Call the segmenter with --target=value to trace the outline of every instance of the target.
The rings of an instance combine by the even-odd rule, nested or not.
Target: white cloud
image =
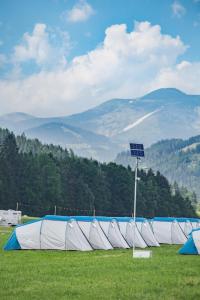
[[[173,16],[180,18],[184,16],[186,12],[186,8],[179,2],[178,1],[174,1],[172,5],[171,5]]]
[[[23,62],[31,59],[35,60],[38,65],[42,64],[46,61],[47,61],[49,55],[50,49],[48,34],[46,32],[46,25],[44,24],[36,24],[33,31],[32,35],[28,34],[30,33],[25,33],[23,37],[23,40],[21,44],[16,46],[14,50],[14,60],[17,62]]]
[[[61,17],[62,19],[66,19],[69,22],[75,23],[78,22],[82,22],[88,20],[90,16],[91,16],[95,13],[94,10],[90,4],[84,0],[80,0],[79,2],[75,4],[71,10],[68,10],[62,13]]]
[[[167,87],[174,87],[186,92],[186,93],[191,94],[200,94],[200,62],[195,62],[191,63],[187,61],[182,61],[182,62],[174,66],[167,68],[162,69],[160,73],[155,80],[154,88]]]
[[[34,28],[32,34],[26,33],[23,36],[22,40],[20,44],[14,47],[14,52],[12,57],[12,61],[16,64],[20,64],[31,60],[35,62],[39,67],[46,67],[66,64],[66,56],[70,47],[70,39],[68,33],[62,31],[58,29],[47,29],[47,26],[45,24],[37,23]]]
[[[96,105],[107,99],[114,98],[131,98],[139,96],[159,87],[168,87],[173,86],[192,93],[200,93],[200,63],[192,63],[184,61],[178,64],[177,61],[187,48],[178,36],[174,37],[162,33],[159,25],[152,26],[149,22],[136,23],[133,31],[128,32],[125,24],[111,26],[106,29],[104,41],[98,47],[84,55],[76,57],[69,63],[65,67],[48,70],[41,70],[40,72],[21,79],[0,80],[0,96],[1,112],[18,111],[20,110],[38,115],[65,115],[83,110]]]

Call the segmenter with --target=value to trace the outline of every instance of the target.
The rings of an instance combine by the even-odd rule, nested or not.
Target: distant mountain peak
[[[143,97],[141,98],[145,99],[154,98],[152,99],[160,98],[158,99],[171,98],[176,98],[185,96],[187,95],[183,92],[175,88],[162,88],[155,90],[147,94]]]
[[[18,122],[26,120],[35,118],[34,116],[23,112],[11,112],[13,113],[9,113],[1,116],[1,119],[14,121]]]

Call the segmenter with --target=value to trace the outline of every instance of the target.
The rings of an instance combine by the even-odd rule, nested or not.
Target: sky
[[[128,98],[133,99],[156,89],[166,87],[175,87],[189,94],[200,94],[200,0],[102,0],[0,0],[0,115],[18,111],[44,117],[51,116],[67,115],[80,112],[113,98]]]

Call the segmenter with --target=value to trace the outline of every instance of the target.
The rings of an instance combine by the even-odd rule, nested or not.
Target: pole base
[[[145,250],[134,250],[133,253],[133,258],[151,258],[152,256],[152,251],[147,250],[143,251]]]

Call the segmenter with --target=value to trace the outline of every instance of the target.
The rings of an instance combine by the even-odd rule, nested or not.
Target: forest
[[[117,164],[113,162],[107,163],[100,163],[95,160],[76,156],[71,150],[63,149],[59,146],[41,144],[37,139],[32,140],[28,139],[23,135],[15,137],[13,133],[5,129],[0,129],[0,209],[16,209],[16,206],[24,214],[32,216],[42,216],[46,214],[54,214],[56,205],[56,213],[62,215],[84,215],[131,216],[133,211],[134,179],[134,171],[130,166],[126,167]],[[195,217],[195,201],[191,201],[188,193],[182,194],[177,184],[172,187],[164,176],[159,172],[154,173],[151,169],[145,170],[140,169],[138,174],[139,178],[138,185],[137,216],[149,217],[160,216],[180,216]]]
[[[195,197],[194,193],[196,194],[198,199],[200,199],[200,187],[199,183],[200,177],[200,135],[189,138],[188,140],[176,139],[163,140],[156,143],[145,149],[145,158],[142,163],[144,167],[145,166],[154,170],[154,172],[159,171],[168,179],[171,184],[177,182],[180,188],[183,190],[186,188],[190,191],[191,197]],[[128,152],[123,152],[117,155],[115,162],[124,165],[125,167],[129,165],[134,167],[133,161],[131,160]]]

